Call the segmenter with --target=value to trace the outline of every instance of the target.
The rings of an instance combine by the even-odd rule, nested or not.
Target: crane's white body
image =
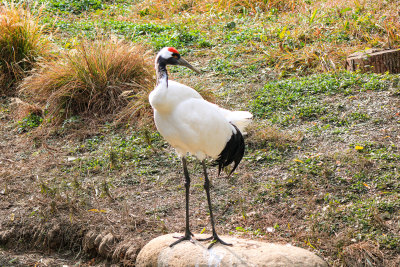
[[[157,85],[149,96],[149,101],[154,111],[154,116],[156,127],[161,134],[176,150],[181,157],[185,178],[186,206],[185,235],[170,245],[171,247],[185,240],[192,240],[193,235],[190,230],[189,217],[189,201],[190,179],[185,156],[189,153],[197,157],[202,163],[204,174],[204,183],[209,209],[212,228],[212,236],[203,240],[212,240],[209,249],[217,242],[226,245],[231,245],[221,240],[216,233],[210,194],[210,184],[207,173],[204,159],[208,156],[214,158],[218,164],[218,176],[221,169],[234,163],[233,167],[228,176],[235,170],[243,157],[245,150],[245,145],[242,132],[252,117],[251,113],[243,111],[229,111],[203,99],[197,91],[180,83],[168,80],[167,65],[179,65],[187,67],[199,73],[199,71],[182,58],[177,50],[172,47],[164,47],[158,54],[155,61],[155,66],[157,77]]]
[[[203,99],[199,93],[193,89],[185,85],[169,80],[165,77],[160,79],[159,83],[150,94],[149,99],[150,103],[154,110],[154,116],[156,127],[161,134],[176,150],[179,155],[183,156],[189,153],[202,160],[207,156],[216,159],[219,155],[236,130],[231,124],[235,124],[242,133],[244,128],[250,121],[252,114],[245,111],[229,111],[218,106]]]

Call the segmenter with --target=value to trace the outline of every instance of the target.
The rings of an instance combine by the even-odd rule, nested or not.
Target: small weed
[[[350,114],[350,118],[353,120],[361,122],[365,122],[369,120],[370,118],[371,117],[367,114],[358,112],[354,112]]]
[[[261,236],[265,236],[266,234],[267,233],[260,229],[253,230],[252,228],[244,228],[240,226],[239,226],[235,228],[236,231],[240,233],[249,233],[257,237]]]
[[[43,119],[41,116],[34,114],[29,114],[28,116],[17,122],[18,126],[17,130],[19,134],[20,133],[28,132],[31,130],[37,127],[42,123]]]

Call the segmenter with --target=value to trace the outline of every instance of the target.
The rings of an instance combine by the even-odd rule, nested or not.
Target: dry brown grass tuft
[[[121,41],[103,40],[98,40],[91,42],[84,42],[75,49],[65,53],[56,61],[47,63],[38,71],[24,80],[20,87],[20,93],[31,98],[35,103],[39,103],[45,110],[49,119],[56,125],[73,116],[98,120],[113,119],[117,118],[121,121],[146,116],[151,110],[146,97],[154,85],[154,68],[152,62],[147,56],[145,48],[139,45],[133,46]]]
[[[300,133],[289,133],[281,130],[273,126],[261,123],[251,123],[248,128],[248,145],[255,147],[265,147],[268,145],[275,148],[282,148],[288,145],[293,145],[301,141],[304,136]]]
[[[384,255],[382,251],[380,250],[378,245],[368,241],[366,242],[362,242],[350,245],[346,247],[343,251],[342,257],[344,262],[344,266],[385,266]]]
[[[26,72],[32,69],[39,58],[48,57],[50,49],[50,43],[43,33],[43,26],[39,24],[40,18],[40,10],[38,16],[34,16],[20,4],[3,2],[0,6],[0,93],[11,94],[16,93],[12,89],[16,83],[26,76]]]

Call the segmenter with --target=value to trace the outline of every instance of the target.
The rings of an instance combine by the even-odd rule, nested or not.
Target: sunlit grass
[[[399,79],[397,75],[381,74],[357,74],[346,72],[340,72],[340,73],[324,74],[315,75],[302,78],[294,78],[268,82],[264,87],[256,93],[256,97],[252,104],[252,111],[257,117],[267,119],[274,123],[285,125],[291,125],[300,121],[313,121],[319,119],[328,123],[340,125],[347,124],[347,120],[360,121],[365,121],[369,120],[369,116],[358,112],[350,114],[346,118],[343,114],[340,119],[335,116],[335,108],[329,104],[324,102],[324,98],[331,96],[338,95],[349,98],[353,95],[369,90],[371,91],[388,90],[393,87],[397,88],[399,85]]]
[[[159,22],[174,21],[179,21],[187,24],[189,28],[200,29],[204,32],[208,32],[209,43],[222,47],[235,45],[238,52],[256,54],[259,59],[265,61],[265,66],[279,72],[281,76],[296,74],[306,75],[316,71],[321,72],[332,71],[344,68],[344,59],[351,53],[369,48],[387,48],[399,46],[400,42],[399,32],[400,24],[397,19],[396,4],[391,2],[359,1],[291,1],[285,2],[277,1],[159,1],[144,1],[131,9],[139,13],[137,20],[160,19]]]
[[[132,46],[121,41],[103,40],[98,40],[93,42],[83,42],[74,49],[65,53],[56,61],[49,62],[31,76],[25,79],[21,86],[21,93],[36,102],[41,104],[47,115],[56,124],[61,122],[73,116],[79,116],[95,118],[102,118],[107,115],[116,115],[123,111],[132,101],[137,109],[150,111],[150,107],[147,100],[147,95],[154,85],[152,61],[147,59],[145,49],[140,46]],[[140,115],[144,114],[136,110],[130,110],[130,116],[134,116],[137,111]]]
[[[89,9],[83,13],[63,13],[57,19],[50,15],[45,20],[53,22],[63,36],[62,40],[58,40],[63,45],[67,44],[78,35],[93,39],[98,34],[112,34],[135,42],[139,41],[149,44],[156,50],[164,46],[176,46],[188,51],[192,49],[209,49],[225,57],[233,46],[237,52],[236,58],[248,53],[261,63],[260,68],[271,69],[282,77],[294,75],[306,75],[316,72],[332,71],[344,68],[344,59],[351,53],[371,48],[392,48],[400,45],[399,29],[400,23],[397,18],[397,7],[395,2],[356,1],[283,1],[209,0],[205,1],[187,0],[166,1],[162,0],[146,0],[135,3],[122,1],[117,4],[102,1],[101,8]],[[65,12],[64,8],[53,2],[51,12]],[[246,63],[239,65],[245,67]]]
[[[139,14],[142,16],[150,15],[159,18],[163,18],[168,17],[174,14],[185,12],[201,13],[206,12],[229,12],[236,13],[255,12],[272,10],[283,11],[294,11],[300,3],[300,1],[293,0],[285,1],[274,0],[270,1],[260,0],[207,0],[203,1],[189,0],[176,0],[172,1],[160,0],[154,0],[152,1],[144,1],[140,4],[141,8]]]
[[[41,58],[48,57],[50,49],[50,44],[43,32],[43,27],[40,23],[41,15],[40,16],[41,7],[39,7],[39,15],[33,16],[22,4],[3,2],[0,6],[0,91],[9,94],[15,93],[12,89],[15,83],[19,81],[26,76],[26,72],[32,69],[35,63]]]

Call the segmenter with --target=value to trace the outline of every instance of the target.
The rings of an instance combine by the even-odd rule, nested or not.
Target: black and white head
[[[200,73],[200,71],[195,68],[185,60],[184,60],[176,49],[172,47],[163,47],[165,48],[161,49],[157,56],[155,61],[156,67],[156,69],[165,69],[166,65],[179,65],[184,66],[198,73]]]

